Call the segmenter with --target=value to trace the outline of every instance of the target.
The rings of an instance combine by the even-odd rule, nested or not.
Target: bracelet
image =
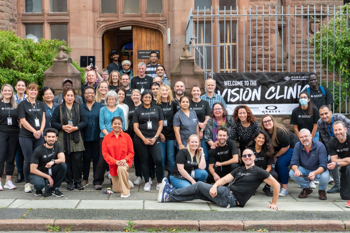
[[[338,163],[336,162],[334,163],[336,164],[335,167],[339,167]]]

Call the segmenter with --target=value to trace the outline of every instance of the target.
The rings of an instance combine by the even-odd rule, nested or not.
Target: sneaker
[[[281,188],[279,195],[280,196],[285,196],[289,194],[288,190],[284,189],[286,188]]]
[[[263,192],[264,192],[266,196],[271,197],[273,196],[273,194],[270,189],[270,188],[266,186],[263,188]]]
[[[3,191],[3,188],[0,181],[0,191]]]
[[[11,180],[10,180],[6,182],[4,186],[4,188],[11,189],[9,190],[16,189],[16,187],[12,182]]]
[[[167,197],[168,199],[169,194],[166,189],[165,186],[168,184],[165,182],[162,182],[160,185],[159,189],[158,198],[158,202],[161,203],[162,203],[166,202]],[[164,181],[164,179],[162,180]]]
[[[74,190],[74,186],[73,183],[68,183],[67,186],[67,190],[70,190],[68,191]]]
[[[75,183],[75,188],[79,190],[84,190],[84,188],[80,182],[79,183]]]
[[[334,185],[331,189],[327,190],[327,193],[340,193],[340,187],[336,185]]]
[[[346,203],[345,207],[350,208],[350,200]]]
[[[315,184],[319,184],[319,180],[316,180],[315,178],[314,182]]]
[[[94,189],[97,190],[101,190],[102,188],[102,186],[100,185],[94,185]]]
[[[43,194],[41,190],[35,190],[35,191],[34,195],[37,196],[42,196]]]
[[[156,190],[160,190],[160,187],[161,183],[158,183],[156,187]]]
[[[24,192],[25,191],[27,193],[31,193],[32,191],[30,183],[26,183],[25,186]]]
[[[145,183],[144,190],[144,191],[149,192],[151,189],[151,184],[152,183],[149,182]]]
[[[310,188],[315,189],[316,187],[316,185],[314,181],[310,181],[309,186]]]
[[[152,186],[153,182],[151,178],[150,179],[149,177],[149,182]]]
[[[128,182],[130,184],[131,188],[134,188],[134,185],[129,179]]]
[[[45,184],[44,197],[47,197],[52,195],[52,187],[49,187],[49,183],[48,180],[45,180]]]
[[[334,181],[334,180],[330,175],[329,183],[335,182]]]
[[[128,195],[122,195],[121,193],[121,198],[126,198],[130,196],[130,192]]]
[[[135,185],[137,185],[141,184],[142,180],[142,178],[138,176],[134,182]]]
[[[107,178],[111,179],[111,176],[109,170],[107,173]]]
[[[83,180],[81,184],[82,184],[83,187],[87,187],[89,184],[88,180]]]
[[[52,194],[56,196],[57,197],[64,197],[63,193],[57,188],[55,188],[52,192]]]

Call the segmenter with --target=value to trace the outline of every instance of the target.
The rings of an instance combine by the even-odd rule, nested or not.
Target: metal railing
[[[187,22],[186,37],[186,43],[190,45],[190,50],[195,58],[195,63],[205,70],[205,79],[214,73],[243,72],[316,72],[320,80],[319,83],[330,88],[335,100],[332,110],[349,114],[350,110],[349,90],[343,90],[350,87],[341,87],[343,83],[342,77],[335,74],[335,70],[329,69],[329,63],[322,64],[322,59],[316,59],[318,54],[322,53],[322,50],[316,52],[316,39],[312,45],[311,40],[318,31],[322,34],[321,25],[327,26],[327,29],[336,26],[327,24],[341,15],[346,17],[347,29],[349,25],[349,8],[344,12],[337,13],[338,7],[334,6],[322,7],[311,6],[264,7],[257,6],[248,8],[210,9],[190,11]],[[333,50],[333,45],[328,44],[328,32],[327,35],[327,44],[323,46]],[[337,36],[334,29],[333,37]]]

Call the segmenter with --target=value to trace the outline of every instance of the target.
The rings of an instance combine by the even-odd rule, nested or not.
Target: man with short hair
[[[101,74],[102,81],[108,81],[109,77],[109,74],[107,69],[102,69]]]
[[[156,76],[153,80],[154,83],[159,83],[157,84],[162,85],[163,83],[162,84],[162,79],[158,76]]]
[[[109,73],[109,74],[113,71],[118,71],[118,73],[121,69],[122,71],[122,66],[119,59],[119,55],[117,50],[113,49],[110,54],[110,57],[112,61],[107,67],[107,69]]]
[[[131,93],[133,89],[130,88],[130,76],[127,74],[125,73],[121,75],[121,81],[120,79],[121,86],[125,89],[126,93],[126,94],[125,98],[124,103],[128,105],[130,109],[130,105],[133,103],[131,99]]]
[[[73,81],[71,79],[67,78],[65,79],[64,79],[62,83],[62,87],[63,91],[69,88],[73,88]],[[62,93],[60,94],[55,96],[53,100],[53,102],[60,104],[64,101],[63,100]],[[76,100],[79,104],[83,104],[83,100],[81,96],[77,95],[76,96]]]
[[[345,126],[344,122],[340,121],[336,121],[333,125],[334,135],[335,133],[335,138],[332,138],[329,143],[329,149],[332,162],[328,164],[328,169],[332,170],[332,169],[340,167],[341,177],[341,184],[340,195],[343,200],[350,200],[350,136],[349,131]],[[350,201],[348,201],[345,207],[350,207]]]
[[[200,98],[203,100],[207,101],[209,103],[211,110],[214,104],[214,103],[221,102],[227,109],[227,106],[223,98],[219,95],[214,93],[216,87],[216,83],[214,79],[207,79],[206,82],[206,94],[202,95]]]
[[[320,109],[321,106],[326,105],[327,105],[329,109],[331,109],[331,105],[334,101],[333,100],[333,96],[330,91],[327,87],[320,86],[319,87],[316,73],[314,73],[310,75],[308,81],[309,87],[307,88],[307,92],[310,96],[311,101],[316,105],[317,109]]]
[[[180,110],[181,107],[179,105],[180,98],[185,95],[185,84],[181,81],[177,81],[175,84],[174,89],[175,97],[174,95],[174,100],[177,105],[177,111]]]
[[[151,86],[153,81],[153,78],[145,74],[146,68],[146,66],[144,62],[141,62],[137,64],[138,76],[133,77],[133,78],[131,81],[131,88],[134,89],[139,89],[142,94],[144,90],[151,90]]]
[[[171,87],[171,83],[170,82],[167,78],[165,71],[165,67],[159,64],[158,64],[156,68],[156,72],[157,76],[161,78],[162,79],[162,83],[164,83],[164,84],[169,86],[170,87]]]
[[[155,50],[150,52],[149,61],[146,66],[146,72],[145,72],[148,76],[152,77],[152,79],[157,76],[156,71],[157,66],[159,65],[158,62],[158,55]]]
[[[312,139],[312,135],[308,129],[304,128],[300,130],[300,141],[295,145],[291,163],[290,162],[291,169],[289,173],[291,178],[297,183],[299,184],[302,190],[298,198],[307,198],[307,196],[313,192],[309,184],[309,182],[315,179],[319,179],[319,192],[318,190],[320,200],[326,200],[327,198],[325,189],[326,190],[329,180],[330,175],[327,169],[327,151],[324,145],[320,142]]]
[[[239,206],[240,207],[244,207],[246,203],[256,191],[262,182],[265,182],[273,187],[273,194],[272,203],[267,207],[276,210],[278,209],[277,202],[279,196],[280,184],[265,170],[254,165],[255,156],[252,150],[248,149],[245,149],[242,154],[242,159],[246,166],[244,166],[237,168],[230,173],[220,179],[213,185],[201,182],[199,182],[187,187],[179,189],[173,189],[168,182],[167,178],[164,178],[159,191],[158,198],[158,202],[176,202],[189,201],[197,199],[214,202],[221,207],[227,208]],[[224,185],[231,182],[234,181],[229,187],[223,186]]]
[[[235,141],[231,140],[228,140],[228,129],[224,127],[219,127],[217,130],[217,134],[218,142],[216,148],[209,151],[209,162],[207,161],[209,165],[209,169],[208,183],[213,183],[217,181],[221,178],[225,176],[236,168],[240,167],[239,163],[238,152]]]
[[[81,86],[81,92],[84,104],[86,101],[84,95],[84,93],[85,87],[89,86],[94,87],[95,90],[95,92],[98,85],[96,82],[97,74],[96,75],[96,70],[90,70],[86,71],[86,76],[85,74],[87,82],[87,83]]]
[[[332,114],[332,112],[328,106],[324,105],[320,107],[319,112],[320,118],[317,123],[317,126],[320,133],[320,137],[321,141],[325,144],[329,154],[328,142],[329,143],[331,139],[335,137],[333,127],[333,123],[337,121],[342,121],[345,125],[348,130],[349,133],[350,131],[350,120],[348,119],[343,115],[339,113]],[[336,166],[336,168],[330,171],[333,177],[335,185],[329,190],[326,192],[331,193],[341,192],[340,191],[340,187],[339,170]]]
[[[37,147],[34,151],[31,159],[30,170],[30,178],[31,182],[34,186],[35,192],[35,196],[42,196],[42,189],[45,188],[44,197],[50,196],[53,194],[57,197],[64,197],[63,193],[58,190],[62,182],[66,175],[67,167],[65,160],[65,156],[62,149],[57,141],[58,133],[57,129],[50,128],[44,129],[44,138],[46,142],[44,145]]]

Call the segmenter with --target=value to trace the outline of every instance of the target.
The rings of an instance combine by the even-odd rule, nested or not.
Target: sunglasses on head
[[[244,158],[250,157],[249,158],[254,154],[245,154],[241,156]]]

